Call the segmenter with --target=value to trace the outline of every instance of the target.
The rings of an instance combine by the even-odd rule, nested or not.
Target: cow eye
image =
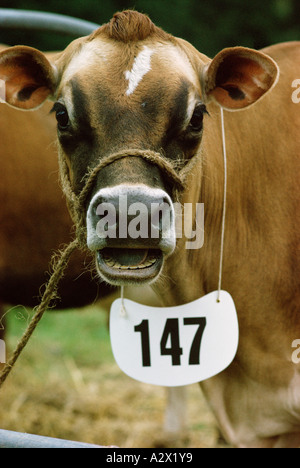
[[[208,113],[204,104],[198,104],[195,108],[194,112],[189,124],[188,129],[193,132],[200,132],[203,128],[203,123],[204,113]]]
[[[59,130],[65,130],[68,128],[69,124],[69,118],[68,113],[66,107],[62,104],[58,102],[56,103],[55,103],[51,112],[55,112],[56,114],[56,118],[58,125]]]

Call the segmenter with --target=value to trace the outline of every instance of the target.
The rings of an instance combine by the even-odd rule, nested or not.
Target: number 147
[[[161,339],[160,344],[160,354],[163,356],[171,356],[173,366],[181,366],[181,355],[183,354],[183,350],[180,345],[179,324],[179,319],[167,319]],[[198,326],[191,345],[189,357],[189,365],[200,365],[200,348],[204,330],[206,326],[206,317],[191,317],[189,318],[183,318],[183,325],[196,325]],[[133,331],[141,333],[142,361],[143,367],[150,367],[151,365],[149,326],[149,320],[143,320],[140,324],[135,326]],[[166,345],[169,339],[169,346]]]

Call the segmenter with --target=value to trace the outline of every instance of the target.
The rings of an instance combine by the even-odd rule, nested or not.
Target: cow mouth
[[[97,251],[96,259],[99,273],[110,283],[116,285],[120,285],[126,283],[149,282],[157,277],[161,270],[163,263],[163,254],[161,250],[155,249],[137,249],[115,248],[106,248]]]

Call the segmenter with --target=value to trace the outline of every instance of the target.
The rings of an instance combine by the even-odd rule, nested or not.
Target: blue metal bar
[[[25,10],[2,8],[0,8],[0,29],[16,29],[14,28],[24,29],[46,31],[54,32],[69,35],[83,36],[88,35],[101,26],[95,23],[59,14],[44,12]]]
[[[0,429],[0,448],[107,448],[107,447],[84,443],[72,441],[29,434],[16,432],[5,430]]]

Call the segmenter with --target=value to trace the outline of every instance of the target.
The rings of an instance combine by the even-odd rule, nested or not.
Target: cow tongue
[[[118,264],[123,266],[132,267],[142,265],[146,261],[149,252],[148,249],[120,249],[116,248],[114,249],[106,249],[103,253],[104,260],[107,262],[111,262],[113,261]]]

